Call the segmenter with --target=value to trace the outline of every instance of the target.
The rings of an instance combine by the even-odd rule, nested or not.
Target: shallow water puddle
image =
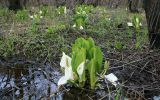
[[[59,99],[63,97],[53,95],[56,93],[57,87],[56,83],[58,80],[60,76],[60,73],[50,65],[45,65],[42,69],[42,67],[37,68],[37,66],[25,65],[18,65],[18,64],[16,65],[11,67],[5,66],[0,66],[0,97],[3,97],[0,99],[20,99],[29,100],[27,99],[35,100],[45,98],[50,98],[51,94],[52,96],[52,98]]]
[[[36,67],[39,65],[25,64],[15,64],[12,66],[7,66],[9,65],[4,66],[0,66],[0,95],[1,99],[0,100],[15,100],[19,99],[24,100],[67,100],[85,100],[96,99],[99,95],[99,97],[103,96],[102,97],[107,93],[104,91],[95,93],[95,92],[86,89],[72,88],[74,87],[68,88],[67,89],[64,87],[60,88],[58,92],[57,89],[58,91],[57,83],[60,77],[62,76],[60,72],[57,68],[55,68],[49,64],[39,67]]]

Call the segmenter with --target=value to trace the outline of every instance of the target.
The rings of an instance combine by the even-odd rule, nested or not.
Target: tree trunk
[[[151,48],[160,48],[160,0],[144,0],[144,7],[146,15],[147,22],[148,26],[149,33],[149,37]]]
[[[17,10],[22,8],[20,1],[21,0],[9,0],[9,9],[12,10]]]
[[[138,13],[139,12],[138,9],[139,1],[141,0],[128,0],[128,4],[130,12],[134,13]]]

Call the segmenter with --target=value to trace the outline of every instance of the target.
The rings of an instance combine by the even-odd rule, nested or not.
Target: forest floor
[[[75,15],[73,10],[67,10],[67,13],[57,13],[58,9],[51,7],[43,7],[28,8],[27,10],[22,10],[15,12],[4,8],[0,8],[0,64],[1,68],[7,64],[12,64],[18,62],[33,62],[37,64],[44,65],[49,62],[53,66],[59,71],[60,69],[59,63],[63,52],[70,55],[71,51],[71,47],[75,40],[80,37],[86,38],[91,36],[99,47],[100,46],[103,52],[104,56],[104,61],[106,60],[110,61],[109,71],[106,73],[114,73],[118,78],[120,83],[120,92],[117,93],[120,95],[118,98],[129,98],[137,100],[151,99],[155,96],[159,96],[160,94],[160,50],[154,50],[149,48],[148,34],[145,16],[143,12],[136,14],[128,13],[130,12],[123,8],[113,9],[109,9],[104,7],[100,7],[92,8],[92,11],[87,14],[87,18],[85,22],[85,26],[81,29],[73,27],[75,23],[73,19],[74,19]],[[118,90],[112,86],[108,87],[103,81],[103,89],[111,90],[104,93],[100,90],[96,90],[102,93],[97,96],[91,96],[87,95],[87,100],[99,98],[98,99],[104,100],[110,97],[113,100]],[[134,26],[130,27],[126,24],[133,21],[135,17],[139,18],[142,25],[140,25],[137,30]],[[37,15],[36,20],[31,17],[35,15]]]

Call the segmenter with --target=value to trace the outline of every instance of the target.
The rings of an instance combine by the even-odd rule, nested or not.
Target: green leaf
[[[93,39],[91,38],[86,39],[82,38],[78,38],[75,42],[76,43],[72,45],[72,59],[71,64],[73,71],[76,75],[77,76],[78,76],[77,82],[78,82],[79,87],[83,87],[85,84],[88,78],[90,81],[90,85],[91,89],[94,89],[96,85],[97,77],[97,73],[101,73],[102,69],[103,54],[100,48],[101,47],[95,46],[95,43]],[[79,65],[82,64],[83,61],[84,65]],[[85,77],[88,76],[90,77]],[[90,73],[87,73],[88,72]]]
[[[72,59],[71,63],[73,71],[77,73],[77,68],[80,64],[86,60],[86,49],[85,48],[81,48],[79,49],[75,49],[75,51],[72,51]]]
[[[97,64],[97,68],[96,66],[98,72],[100,72],[102,68],[103,56],[103,54],[100,48],[96,46],[95,45],[94,52],[94,58]]]
[[[93,39],[91,38],[90,37],[87,41],[88,45],[87,52],[87,59],[91,60],[93,57],[93,51],[91,49],[95,47],[95,44]]]
[[[83,38],[79,38],[74,42],[76,43],[72,45],[72,52],[74,52],[78,50],[80,47],[81,49],[84,39]]]
[[[88,40],[90,47],[94,47],[95,45],[95,43],[93,39],[91,38],[88,39]]]
[[[92,59],[88,64],[88,68],[90,75],[89,74],[90,78],[90,83],[91,89],[94,89],[95,88],[96,80],[97,82],[96,69],[96,64],[95,59]]]

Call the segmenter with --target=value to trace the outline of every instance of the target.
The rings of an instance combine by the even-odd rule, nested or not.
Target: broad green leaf
[[[94,58],[97,63],[98,63],[97,67],[97,71],[100,72],[102,68],[103,56],[103,54],[99,47],[95,46],[94,51]]]
[[[93,49],[92,47],[89,53],[90,57],[95,60],[96,65],[97,63],[96,69],[98,73],[100,72],[102,68],[103,54],[99,47],[95,46]]]
[[[80,49],[81,47],[82,49],[82,45],[84,40],[83,38],[79,38],[74,42],[76,43],[72,45],[72,52],[74,52]]]
[[[72,59],[71,64],[74,72],[77,72],[77,68],[80,64],[86,60],[86,50],[83,48],[79,49],[80,50],[76,49],[78,50],[72,52]]]
[[[94,89],[95,88],[96,80],[97,82],[96,69],[96,63],[94,59],[92,59],[88,64],[89,73],[90,75],[89,74],[90,78],[90,83],[91,89]]]
[[[90,47],[94,47],[95,45],[94,40],[91,38],[88,39],[88,40]]]

